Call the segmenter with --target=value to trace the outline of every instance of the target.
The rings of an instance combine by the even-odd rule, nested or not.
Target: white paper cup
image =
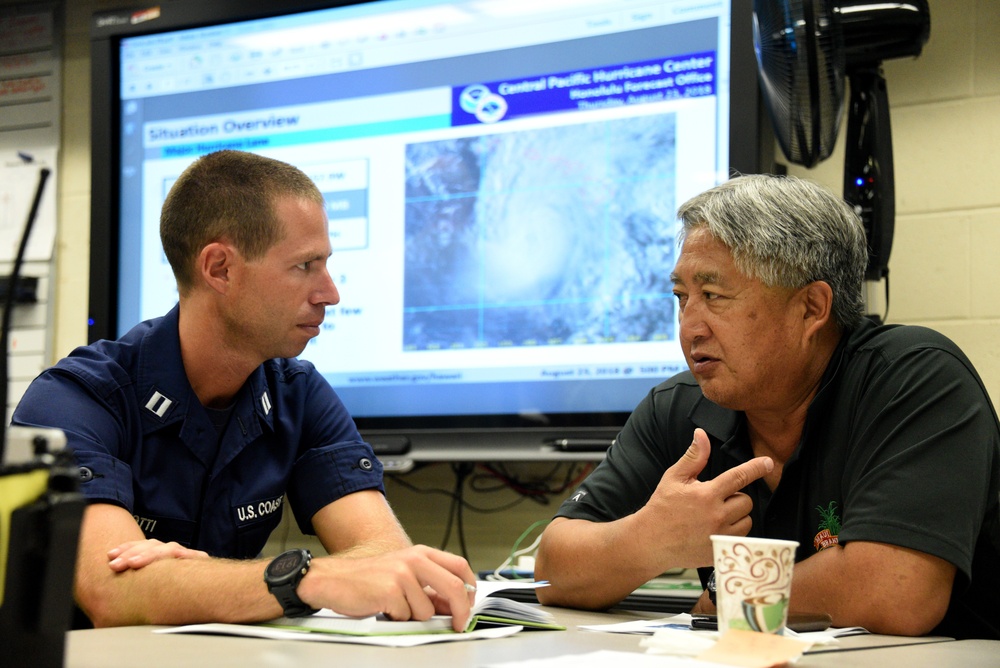
[[[799,542],[784,540],[716,535],[712,535],[715,570],[716,598],[719,632],[723,633],[730,628],[769,633],[779,633],[784,629],[787,619],[795,554]]]

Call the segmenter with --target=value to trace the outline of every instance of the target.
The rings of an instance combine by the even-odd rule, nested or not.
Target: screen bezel
[[[198,0],[176,0],[155,7],[155,20],[135,22],[142,10],[131,9],[94,14],[91,36],[92,113],[91,155],[92,163],[90,283],[88,342],[117,337],[117,296],[120,278],[117,274],[119,221],[117,173],[120,169],[118,43],[124,37],[295,13],[309,10],[362,4],[379,0],[319,2],[313,1],[224,0],[208,3]],[[501,446],[526,446],[532,449],[559,439],[593,439],[611,441],[629,415],[626,411],[529,415],[475,415],[420,417],[354,417],[359,429],[368,440],[439,452],[475,453],[476,458]],[[752,3],[734,1],[731,10],[732,32],[730,55],[730,174],[773,171],[774,139],[762,105],[752,41]]]

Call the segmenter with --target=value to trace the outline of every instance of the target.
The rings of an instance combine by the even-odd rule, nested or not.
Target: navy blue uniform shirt
[[[39,376],[28,389],[13,416],[14,424],[62,428],[82,470],[82,492],[91,500],[117,504],[132,513],[147,538],[178,542],[218,557],[245,558],[256,557],[279,522],[286,492],[301,531],[312,534],[311,518],[319,509],[344,496],[367,488],[383,491],[382,468],[369,445],[363,442],[351,418],[334,391],[310,363],[293,359],[271,359],[254,371],[237,394],[225,431],[219,436],[207,412],[195,395],[183,370],[178,332],[178,307],[163,317],[141,323],[117,341],[102,341],[78,349]]]

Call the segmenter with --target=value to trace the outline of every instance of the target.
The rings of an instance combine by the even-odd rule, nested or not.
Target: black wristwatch
[[[714,605],[717,605],[717,593],[716,576],[714,568],[707,582],[706,590],[707,589],[710,602]]]
[[[297,593],[297,586],[309,569],[311,561],[311,552],[306,549],[293,549],[280,554],[269,563],[264,572],[264,580],[270,593],[274,595],[282,606],[285,617],[300,617],[313,614],[318,611],[312,608],[303,602]]]

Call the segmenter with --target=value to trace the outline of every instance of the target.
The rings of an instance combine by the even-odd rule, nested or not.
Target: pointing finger
[[[763,477],[772,471],[774,467],[773,460],[769,457],[758,457],[728,470],[716,477],[713,483],[719,489],[721,496],[725,498],[738,492],[756,480]]]

